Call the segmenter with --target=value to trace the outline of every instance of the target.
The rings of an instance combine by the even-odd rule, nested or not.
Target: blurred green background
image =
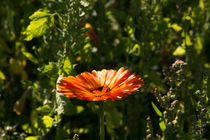
[[[210,74],[210,29],[210,1],[206,0],[17,0],[0,0],[0,139],[7,140],[25,139],[30,140],[51,140],[78,139],[75,134],[78,134],[80,139],[99,139],[99,125],[98,114],[99,108],[96,102],[81,101],[76,99],[68,99],[61,95],[56,93],[56,82],[59,76],[78,75],[80,72],[105,69],[117,69],[124,67],[141,76],[146,84],[137,92],[121,100],[105,102],[105,122],[106,140],[115,140],[168,139],[173,140],[210,139],[210,108],[209,104],[210,90],[209,80]],[[183,61],[175,61],[179,59]]]

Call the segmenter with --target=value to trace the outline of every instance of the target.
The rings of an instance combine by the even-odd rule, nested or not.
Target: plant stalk
[[[105,135],[104,128],[104,103],[105,102],[101,101],[99,103],[99,114],[100,128],[100,140],[104,140]]]

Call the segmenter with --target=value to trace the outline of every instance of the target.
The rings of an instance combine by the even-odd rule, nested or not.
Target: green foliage
[[[175,51],[173,53],[174,56],[184,56],[186,54],[186,50],[184,46],[180,46],[178,47],[177,47]]]
[[[38,107],[36,110],[39,114],[46,115],[47,115],[51,112],[52,108],[48,105],[43,105],[45,106]]]
[[[31,21],[29,25],[23,33],[26,37],[25,38],[26,41],[29,41],[36,37],[39,37],[45,34],[50,30],[54,23],[54,15],[43,11],[36,11],[34,14],[29,17],[29,18]]]
[[[157,114],[158,116],[162,117],[162,113],[161,112],[153,102],[152,101],[152,106]]]
[[[35,136],[29,136],[24,139],[26,140],[37,140],[39,139]]]
[[[137,0],[112,1],[108,0],[22,0],[17,1],[0,0],[0,7],[0,121],[0,139],[18,139],[23,140],[44,139],[48,140],[54,139],[58,140],[67,139],[98,139],[99,129],[98,113],[99,109],[97,102],[80,101],[75,99],[69,99],[57,92],[57,84],[62,77],[70,75],[75,76],[80,72],[105,69],[116,69],[124,67],[141,76],[146,84],[137,92],[119,101],[105,101],[105,110],[106,139],[184,139],[210,139],[210,107],[209,103],[210,93],[209,79],[210,73],[209,37],[210,33],[209,27],[210,2],[206,0],[199,0],[195,1],[185,0],[172,1],[168,0],[159,1]],[[88,33],[93,29],[96,37]],[[87,28],[87,23],[93,26]],[[183,61],[175,61],[179,59]]]
[[[49,64],[42,67],[41,70],[42,73],[48,75],[50,77],[57,77],[58,75],[58,67],[56,62],[49,62]]]

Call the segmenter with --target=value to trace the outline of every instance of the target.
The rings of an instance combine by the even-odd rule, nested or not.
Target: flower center
[[[102,91],[103,87],[99,87],[93,90]]]
[[[108,86],[102,87],[104,86],[100,87],[99,87],[95,89],[91,89],[91,92],[96,96],[102,96],[111,90],[110,89]]]

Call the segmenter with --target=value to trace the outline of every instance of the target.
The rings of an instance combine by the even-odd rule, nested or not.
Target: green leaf
[[[172,28],[177,32],[181,31],[182,30],[182,26],[181,28],[178,24],[175,23],[171,25],[171,29]]]
[[[175,51],[173,53],[174,56],[184,56],[186,53],[185,47],[181,46],[180,46],[178,47],[177,47]]]
[[[40,11],[36,11],[33,15],[28,18],[32,20],[29,25],[26,29],[22,34],[26,36],[25,39],[27,41],[29,41],[36,37],[39,37],[47,33],[52,26],[53,26],[54,22],[54,15],[52,14],[48,14],[50,13]]]
[[[152,102],[152,106],[155,111],[157,115],[161,117],[162,115],[161,111],[158,109],[156,105]]]
[[[24,139],[26,140],[37,140],[39,139],[35,136],[29,136]]]
[[[140,54],[140,48],[139,44],[135,44],[133,47],[132,51],[130,52],[132,53],[136,56],[139,56]]]
[[[31,53],[27,52],[22,52],[30,61],[36,64],[38,63],[38,61]]]
[[[65,62],[64,60],[63,70],[66,75],[70,75],[70,74],[72,67],[69,57],[66,57]]]
[[[77,113],[81,113],[84,109],[84,107],[79,105],[76,107]]]
[[[31,126],[28,125],[30,124],[24,124],[23,123],[22,128],[26,133],[31,134],[32,134],[32,130]]]
[[[196,41],[195,48],[198,54],[200,54],[203,48],[203,45],[200,37],[197,37]]]
[[[163,133],[166,129],[166,125],[163,119],[161,118],[160,117],[159,125],[161,129],[161,130]]]
[[[51,128],[53,125],[53,118],[52,118],[49,116],[43,116],[42,118],[43,124],[44,124],[46,128]]]
[[[0,80],[5,80],[6,78],[3,72],[0,71]]]
[[[204,2],[205,1],[201,0],[199,2],[199,6],[203,11],[204,9]]]
[[[186,47],[187,46],[191,46],[192,44],[190,37],[187,33],[185,36]]]
[[[51,16],[53,14],[50,14],[46,12],[38,10],[39,11],[34,12],[29,18],[31,20],[36,20],[40,18]]]
[[[209,63],[205,63],[204,66],[204,68],[210,69],[210,64]]]
[[[46,105],[36,108],[36,110],[39,114],[46,115],[47,115],[51,112],[52,108],[48,105]]]
[[[160,5],[157,5],[154,10],[154,13],[157,13],[159,10],[160,9]]]
[[[42,73],[48,75],[50,77],[57,77],[58,73],[58,67],[56,62],[50,62],[48,63],[50,64],[46,65],[40,69]]]

